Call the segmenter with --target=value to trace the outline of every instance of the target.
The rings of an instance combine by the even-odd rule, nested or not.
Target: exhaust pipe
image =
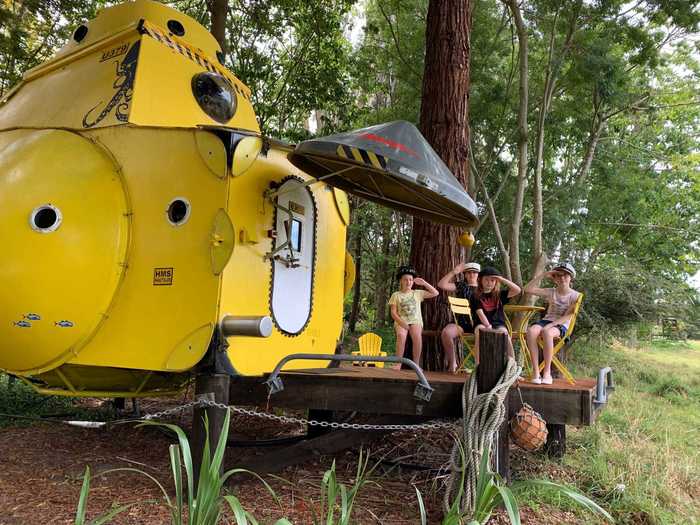
[[[270,316],[241,316],[225,315],[220,322],[221,333],[226,337],[235,336],[262,337],[269,337],[272,332],[273,324]]]

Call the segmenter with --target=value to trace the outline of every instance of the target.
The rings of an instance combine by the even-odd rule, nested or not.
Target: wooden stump
[[[198,481],[206,438],[205,415],[208,422],[208,428],[210,447],[210,455],[214,452],[219,440],[227,410],[213,407],[203,407],[197,406],[193,412],[191,446],[195,485]],[[228,405],[229,401],[229,376],[224,374],[202,374],[197,376],[195,387],[195,400],[202,396],[210,400]],[[222,475],[224,462],[222,461],[220,471]]]
[[[508,345],[507,334],[484,329],[480,334],[480,363],[476,369],[477,390],[479,394],[491,391],[498,382],[506,368]],[[493,448],[494,456],[494,462],[492,466],[506,482],[510,483],[509,452],[509,434],[508,419],[507,417],[495,435]],[[505,400],[505,407],[509,406],[509,393]]]

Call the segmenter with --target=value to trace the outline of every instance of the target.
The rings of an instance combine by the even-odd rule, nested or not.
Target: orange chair
[[[379,335],[372,333],[366,333],[359,338],[358,341],[359,350],[351,353],[351,355],[368,356],[387,356],[386,352],[381,351],[382,339]],[[382,362],[362,361],[354,362],[353,365],[358,366],[376,366]]]

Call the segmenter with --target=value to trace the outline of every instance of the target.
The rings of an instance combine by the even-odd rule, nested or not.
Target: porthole
[[[73,37],[76,42],[80,43],[87,36],[88,30],[87,26],[83,25],[80,25],[74,32]]]
[[[62,221],[62,215],[59,209],[51,204],[45,204],[34,209],[31,214],[30,219],[30,225],[34,231],[42,233],[49,233],[55,231],[60,225]]]
[[[169,203],[166,213],[169,223],[175,226],[180,226],[186,223],[189,218],[191,211],[190,203],[182,197],[177,197]]]
[[[220,123],[226,123],[231,120],[236,111],[237,105],[236,93],[229,80],[216,73],[206,72],[202,72],[193,76],[191,83],[193,94],[199,105],[206,114],[214,120]]]
[[[184,36],[185,32],[184,26],[180,22],[176,20],[170,20],[167,22],[167,26],[170,32],[174,35],[180,37]]]

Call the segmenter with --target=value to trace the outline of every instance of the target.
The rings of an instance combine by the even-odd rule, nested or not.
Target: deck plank
[[[417,382],[417,376],[413,371],[366,367],[349,367],[292,370],[282,372],[281,377],[285,387],[283,391],[270,396],[264,383],[268,375],[231,377],[230,398],[232,404],[301,409],[339,410],[378,414],[417,415],[437,418],[461,416],[461,392],[468,375],[437,372],[425,372],[426,378],[434,389],[431,399],[428,403],[413,399],[413,391]],[[598,411],[593,408],[596,380],[591,378],[577,378],[574,386],[561,379],[555,379],[552,385],[536,385],[523,381],[517,383],[524,402],[529,404],[544,417],[549,424],[591,425],[594,421]],[[517,390],[510,397],[509,413],[514,414],[522,406]]]

